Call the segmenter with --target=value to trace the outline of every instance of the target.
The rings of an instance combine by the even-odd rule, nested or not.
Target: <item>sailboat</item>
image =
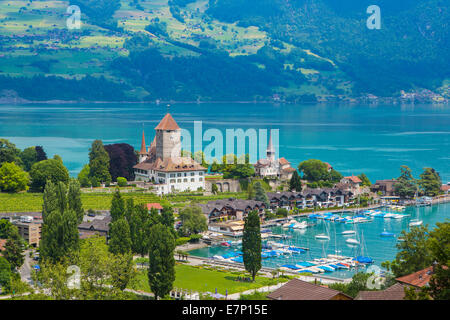
[[[347,231],[343,231],[342,234],[343,235],[351,235],[356,234],[356,231],[354,230],[345,230]]]
[[[418,218],[416,219],[414,219],[410,220],[409,226],[411,227],[412,226],[419,226],[423,224],[423,221],[419,219],[419,212],[417,215]]]
[[[346,243],[355,245],[359,245],[359,241],[357,239],[349,238],[351,239],[348,239],[347,238]]]

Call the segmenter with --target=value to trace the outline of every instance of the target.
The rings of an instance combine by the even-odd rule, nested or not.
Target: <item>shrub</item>
[[[189,241],[190,241],[190,238],[188,237],[179,237],[181,238],[177,238],[176,241],[176,246],[184,245],[185,244]]]
[[[198,243],[199,241],[202,237],[202,235],[198,234],[194,234],[192,235],[191,236],[189,242],[194,243]]]
[[[288,216],[288,210],[284,208],[278,208],[276,212],[277,216],[281,216],[286,217]]]
[[[117,183],[119,187],[123,187],[127,186],[127,179],[123,177],[118,177],[117,179]]]

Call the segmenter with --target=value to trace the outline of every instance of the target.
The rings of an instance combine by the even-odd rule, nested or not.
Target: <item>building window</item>
[[[177,173],[177,177],[181,177],[182,176],[181,173]]]
[[[170,179],[170,183],[176,183],[176,179]]]
[[[188,179],[186,177],[184,180],[183,178],[183,182],[188,182]]]
[[[195,179],[193,178],[191,178],[191,182],[195,182]]]
[[[177,179],[177,182],[180,183],[181,183],[181,179]]]
[[[203,172],[199,172],[199,175],[202,176],[203,176]]]
[[[203,178],[199,178],[199,181],[203,181]]]
[[[193,176],[195,175],[195,172],[191,172],[190,175]]]
[[[170,176],[171,178],[176,177],[176,174],[175,173],[171,173]]]

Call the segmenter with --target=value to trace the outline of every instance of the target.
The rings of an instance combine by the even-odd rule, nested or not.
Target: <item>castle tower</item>
[[[148,153],[146,149],[145,137],[145,133],[143,129],[142,137],[141,148],[139,154],[139,163],[140,163],[146,160],[148,155]]]
[[[156,158],[160,158],[162,160],[179,157],[181,156],[181,130],[171,115],[172,114],[167,113],[155,129],[156,131]]]

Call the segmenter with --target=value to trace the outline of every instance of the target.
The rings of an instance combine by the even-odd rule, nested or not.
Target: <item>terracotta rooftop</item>
[[[333,300],[337,298],[352,300],[352,298],[346,295],[339,291],[318,285],[317,285],[297,279],[293,279],[287,283],[267,296],[269,299],[280,300]]]
[[[180,157],[176,159],[179,161],[175,161],[169,158],[162,161],[159,157],[156,161],[152,162],[145,161],[134,166],[133,168],[144,170],[153,170],[163,172],[169,172],[192,171],[206,171],[207,169],[202,166],[190,157]]]
[[[148,210],[151,210],[153,208],[158,210],[162,210],[163,208],[160,203],[147,203],[146,205]]]
[[[396,279],[398,282],[417,287],[422,287],[428,284],[430,280],[433,273],[432,269],[433,267],[431,266],[429,267],[424,269],[408,275],[397,278]]]
[[[173,118],[170,113],[167,113],[157,126],[156,128],[155,126],[155,130],[174,130],[181,129]]]
[[[281,158],[279,158],[279,163],[282,165],[290,164],[290,162],[283,157]]]
[[[450,185],[448,184],[446,185],[442,185],[441,188],[442,191],[450,191]]]
[[[400,284],[401,283],[397,283],[384,290],[380,291],[360,291],[356,297],[355,300],[403,300],[405,295],[404,289],[404,285]]]
[[[4,247],[7,241],[6,239],[0,239],[0,252],[4,250]]]
[[[351,176],[344,177],[344,179],[347,179],[351,181],[356,184],[357,183],[362,183],[361,179],[358,177],[353,175]]]

